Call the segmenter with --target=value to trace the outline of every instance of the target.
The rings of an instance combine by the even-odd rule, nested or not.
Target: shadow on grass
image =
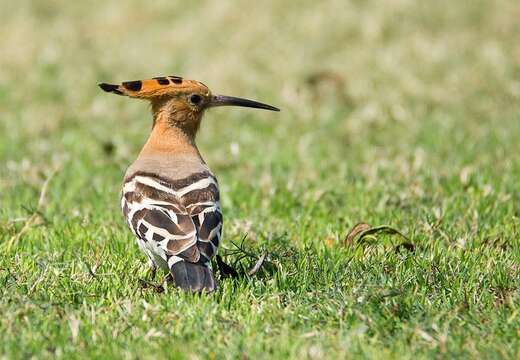
[[[214,262],[221,278],[241,279],[249,277],[266,278],[270,278],[276,273],[278,269],[277,265],[278,259],[291,253],[290,249],[286,249],[282,255],[279,248],[272,251],[268,251],[264,249],[256,252],[245,247],[246,234],[239,243],[231,242],[234,248],[233,249],[225,250],[223,256],[217,254]],[[223,257],[230,260],[229,264],[224,261]],[[275,240],[279,240],[284,237],[282,236]]]

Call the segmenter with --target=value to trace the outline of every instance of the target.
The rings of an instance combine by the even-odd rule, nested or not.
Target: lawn
[[[517,0],[433,1],[392,0],[378,1],[246,1],[140,2],[0,0],[0,358],[231,358],[253,359],[272,358],[322,359],[341,358],[520,358],[520,4]],[[219,270],[219,291],[210,295],[194,296],[160,284],[161,276],[150,279],[147,265],[120,213],[119,196],[123,174],[145,141],[152,123],[146,103],[103,93],[95,84],[149,78],[162,75],[178,75],[203,81],[216,93],[253,98],[282,108],[280,114],[237,108],[213,109],[206,114],[198,140],[200,150],[220,181],[225,226],[220,255],[240,276],[227,278]],[[378,232],[344,238],[360,221],[374,227],[387,225],[405,236]],[[255,274],[248,272],[264,254],[266,259]]]

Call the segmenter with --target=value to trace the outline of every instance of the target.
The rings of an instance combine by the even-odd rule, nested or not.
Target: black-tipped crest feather
[[[111,92],[119,95],[123,95],[123,94],[119,89],[119,85],[110,84],[106,83],[101,83],[97,85],[106,92]]]

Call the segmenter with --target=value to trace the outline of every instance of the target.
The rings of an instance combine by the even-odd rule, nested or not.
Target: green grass
[[[84,358],[354,358],[518,358],[520,354],[520,46],[520,5],[517,0],[439,1],[343,1],[257,2],[197,1],[175,5],[166,0],[154,2],[2,1],[0,16],[0,331],[0,358]],[[267,250],[271,264],[254,276],[221,280],[219,291],[210,296],[193,296],[168,288],[162,294],[138,282],[147,277],[147,266],[120,214],[118,197],[124,170],[133,161],[151,126],[146,104],[102,93],[95,83],[128,80],[175,74],[204,81],[214,92],[257,99],[283,108],[280,114],[229,108],[209,111],[197,143],[220,182],[225,223],[222,253],[229,264],[239,259],[232,242],[242,245],[258,257]],[[357,222],[392,226],[408,236],[416,251],[395,251],[400,238],[378,235],[366,242],[343,247],[343,238]],[[255,257],[240,260],[244,269],[254,265]]]

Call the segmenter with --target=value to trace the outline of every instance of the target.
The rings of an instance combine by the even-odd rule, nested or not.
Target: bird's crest
[[[189,93],[194,91],[210,93],[208,87],[197,81],[184,79],[178,76],[164,76],[143,80],[125,81],[118,85],[105,83],[100,83],[99,85],[104,91],[136,98],[145,99],[152,99],[176,95],[176,94]]]

